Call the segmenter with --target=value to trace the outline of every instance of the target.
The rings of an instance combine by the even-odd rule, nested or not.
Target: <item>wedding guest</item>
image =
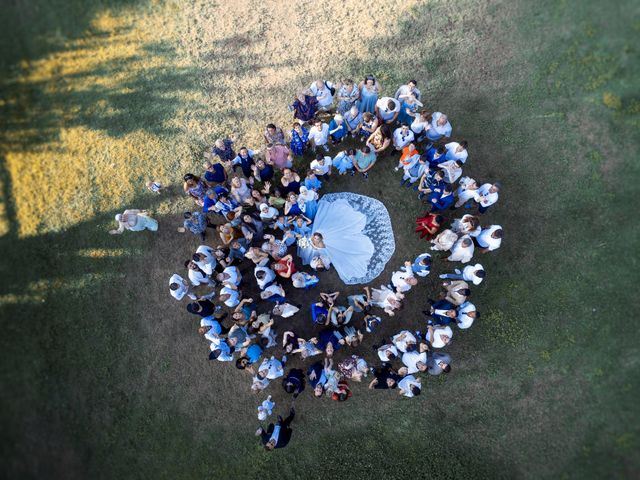
[[[239,165],[245,177],[249,179],[252,177],[252,169],[254,166],[255,162],[254,158],[260,151],[250,150],[245,147],[241,147],[239,151],[237,156],[232,160],[232,164],[235,169]]]
[[[455,273],[443,274],[440,275],[440,278],[445,279],[459,280],[463,280],[468,282],[472,282],[474,285],[478,285],[482,282],[486,275],[486,273],[482,265],[478,263],[479,264],[473,265],[469,265],[465,266],[462,272],[456,268]]]
[[[394,98],[399,99],[404,95],[413,95],[416,99],[421,100],[421,93],[417,86],[417,81],[412,79],[407,82],[407,84],[401,85],[394,94]]]
[[[306,90],[297,95],[291,106],[294,112],[294,119],[298,119],[302,123],[308,122],[314,118],[318,108],[318,100],[310,91]]]
[[[295,415],[294,409],[292,406],[289,416],[283,420],[282,417],[278,416],[278,422],[274,425],[273,423],[268,426],[266,430],[261,427],[256,431],[256,436],[259,436],[262,444],[267,451],[271,451],[278,448],[283,448],[287,446],[290,441],[292,435],[292,431],[290,427]]]
[[[475,199],[479,206],[479,213],[484,213],[494,204],[498,201],[499,196],[500,184],[496,182],[492,184],[488,183],[484,184],[478,188],[477,195]]]
[[[427,356],[428,373],[431,375],[439,375],[443,373],[449,373],[451,370],[451,359],[450,355],[445,353],[440,352],[436,352],[428,351]]]
[[[476,319],[480,318],[480,314],[473,303],[467,301],[462,304],[458,309],[456,320],[457,326],[462,329],[467,329],[471,327],[473,323]]]
[[[177,274],[173,274],[170,279],[169,283],[170,291],[171,295],[177,300],[182,300],[186,294],[190,299],[194,300],[198,299],[192,288],[190,284],[183,278]]]
[[[320,147],[326,152],[330,151],[327,144],[329,137],[329,126],[320,119],[316,119],[313,124],[313,125],[309,131],[309,140],[312,146],[316,147],[316,152]]]
[[[372,152],[369,146],[365,146],[356,152],[353,162],[354,169],[358,172],[362,174],[365,179],[368,179],[369,171],[372,169],[376,162],[376,154]],[[354,173],[352,170],[352,176]]]
[[[224,184],[227,179],[227,172],[222,163],[218,162],[213,163],[208,161],[203,164],[205,171],[203,177],[205,182],[210,186],[214,186],[220,184]]]
[[[398,391],[400,395],[410,398],[420,395],[421,391],[421,381],[418,377],[417,379],[412,375],[407,375],[401,379],[398,383]]]
[[[448,138],[451,136],[452,130],[451,124],[450,124],[446,115],[440,112],[434,112],[432,115],[431,129],[426,130],[426,136],[430,142],[435,142],[444,138]]]
[[[360,134],[361,129],[363,122],[363,118],[356,104],[347,111],[343,113],[343,118],[349,133],[354,137]]]
[[[373,75],[367,75],[364,80],[359,83],[360,99],[359,108],[361,112],[365,112],[374,113],[378,98],[379,93],[381,90],[381,85]]]
[[[399,127],[395,130],[393,134],[393,141],[396,151],[400,151],[414,140],[414,134],[410,129],[408,124],[404,123]]]
[[[294,123],[291,132],[291,138],[290,145],[291,151],[294,155],[298,156],[302,156],[308,144],[309,138],[309,130],[305,128],[298,123]]]
[[[400,102],[394,98],[388,97],[382,97],[376,102],[375,109],[375,114],[379,119],[381,123],[391,124],[395,123],[397,119],[400,112]]]
[[[337,97],[338,103],[337,108],[337,112],[343,115],[355,106],[357,107],[357,103],[360,97],[359,90],[351,79],[346,79],[338,90]]]
[[[268,144],[265,153],[265,163],[272,165],[279,170],[283,170],[292,166],[292,161],[291,154],[286,145],[274,144]],[[292,137],[292,146],[293,144],[293,135]],[[301,130],[303,128],[298,125]]]
[[[279,127],[272,123],[268,123],[265,130],[263,136],[266,144],[285,145],[285,138],[283,130]]]
[[[492,225],[488,227],[483,229],[482,229],[480,234],[476,237],[476,241],[479,247],[481,247],[481,253],[484,253],[498,249],[501,245],[502,240],[503,236],[503,230],[501,226],[497,225]]]
[[[311,93],[316,98],[319,111],[330,111],[332,107],[335,90],[333,83],[331,81],[323,80],[316,80],[311,84],[309,89]]]
[[[158,222],[149,216],[147,210],[129,209],[120,214],[115,215],[115,219],[118,224],[118,228],[109,231],[110,234],[120,234],[124,232],[124,230],[135,231],[141,231],[147,229],[151,231],[158,231]]]
[[[460,142],[451,142],[446,144],[445,147],[447,151],[446,154],[446,160],[458,160],[464,164],[468,157],[468,153],[467,148],[468,144],[467,141],[462,141]]]
[[[458,261],[465,263],[469,262],[473,256],[474,250],[474,245],[472,240],[469,235],[464,235],[457,240],[451,249],[451,255],[446,259],[451,262]]]
[[[219,157],[221,161],[229,161],[233,159],[236,155],[232,147],[235,139],[233,135],[223,139],[221,138],[217,139],[211,149],[211,154]]]
[[[411,267],[414,274],[421,277],[425,277],[429,275],[431,266],[431,255],[428,253],[424,253],[417,256],[413,263]]]

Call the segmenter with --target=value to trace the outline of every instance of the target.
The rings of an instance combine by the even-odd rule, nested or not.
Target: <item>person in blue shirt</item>
[[[418,256],[414,261],[411,267],[414,274],[415,274],[421,277],[425,277],[430,274],[431,260],[431,255],[428,253],[423,253]]]
[[[422,155],[426,160],[431,168],[436,168],[438,165],[446,160],[446,154],[447,152],[445,147],[446,146],[442,145],[437,147],[432,147],[422,154]]]
[[[203,177],[204,179],[210,187],[213,184],[220,184],[226,182],[227,178],[227,174],[225,168],[221,163],[217,162],[215,163],[207,162],[204,164],[205,170]]]
[[[438,212],[443,211],[453,206],[454,202],[454,198],[451,186],[447,185],[440,191],[435,190],[428,196],[428,203],[431,207],[431,212]]]
[[[262,356],[263,350],[261,346],[257,344],[252,344],[241,352],[241,357],[237,359],[236,364],[236,368],[243,370],[248,370],[252,375],[254,372],[252,366],[258,362]]]
[[[317,177],[314,171],[313,170],[309,170],[304,181],[304,186],[308,189],[317,191],[321,189],[322,183]]]
[[[312,221],[303,215],[299,215],[296,219],[293,225],[293,230],[296,236],[301,236],[303,237],[309,235],[312,231]]]
[[[184,219],[183,228],[179,231],[185,231],[187,230],[196,235],[200,235],[203,241],[206,236],[206,227],[215,228],[215,225],[210,225],[206,215],[198,211],[193,212],[183,212]]]
[[[333,145],[340,143],[348,133],[348,129],[346,124],[341,114],[336,114],[329,124],[329,132]]]
[[[321,302],[311,304],[311,309],[312,319],[314,323],[322,325],[326,325],[328,322],[328,311]]]

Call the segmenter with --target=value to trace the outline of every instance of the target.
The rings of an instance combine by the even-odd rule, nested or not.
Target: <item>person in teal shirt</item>
[[[355,170],[361,173],[365,179],[368,179],[368,173],[371,168],[375,165],[376,161],[376,156],[375,152],[372,152],[370,146],[365,146],[356,152],[356,154],[353,163]],[[356,173],[352,170],[351,174],[352,176]]]

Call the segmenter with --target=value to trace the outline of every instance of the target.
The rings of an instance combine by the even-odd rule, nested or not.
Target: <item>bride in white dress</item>
[[[341,279],[347,284],[368,283],[379,275],[395,250],[395,244],[389,215],[383,204],[376,199],[347,192],[324,195],[318,204],[318,208],[313,225],[312,234],[298,240],[298,254],[304,263],[313,267],[329,268],[329,263],[333,265]]]

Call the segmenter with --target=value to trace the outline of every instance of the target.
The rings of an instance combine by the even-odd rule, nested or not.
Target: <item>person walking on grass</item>
[[[115,219],[118,223],[118,228],[109,231],[110,234],[122,234],[125,230],[134,231],[141,231],[146,229],[154,232],[158,230],[158,221],[150,217],[147,210],[129,209],[120,214],[115,215]]]
[[[292,436],[292,430],[290,426],[295,416],[295,411],[293,407],[291,407],[289,415],[285,420],[280,416],[278,416],[277,424],[270,423],[266,430],[261,425],[254,435],[259,436],[262,444],[267,451],[271,451],[278,448],[283,448],[287,446]]]

